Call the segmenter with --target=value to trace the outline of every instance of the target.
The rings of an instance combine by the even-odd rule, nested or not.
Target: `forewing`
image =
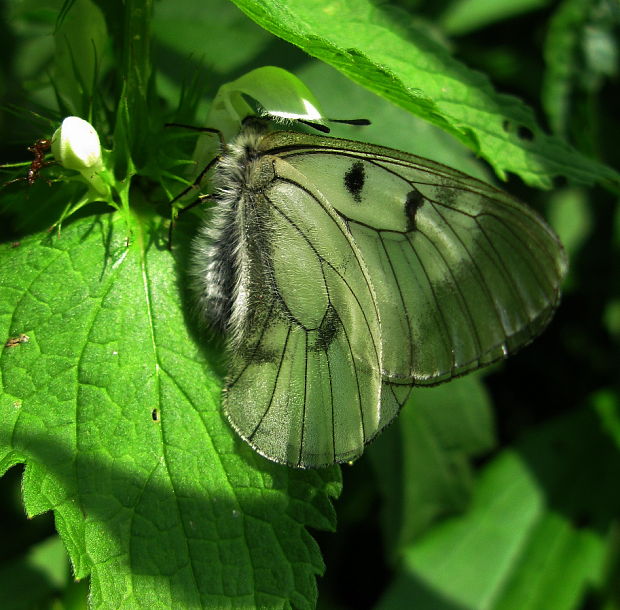
[[[293,172],[284,178],[279,175],[277,158],[262,160],[276,170],[273,179],[256,192],[252,199],[244,202],[247,231],[243,247],[246,262],[241,290],[248,293],[247,302],[251,317],[231,351],[232,362],[224,398],[224,409],[233,426],[258,452],[275,461],[301,467],[312,467],[351,460],[361,454],[364,446],[396,413],[386,413],[385,409],[394,410],[394,399],[386,400],[382,411],[382,346],[376,298],[362,259],[344,224],[327,203],[315,197],[303,185],[303,177]]]
[[[434,384],[498,360],[532,340],[545,327],[557,305],[566,265],[565,254],[556,236],[535,212],[501,191],[447,167],[401,152],[348,141],[279,131],[264,142],[305,177],[339,213],[366,262],[377,299],[383,345],[384,378],[395,383]]]

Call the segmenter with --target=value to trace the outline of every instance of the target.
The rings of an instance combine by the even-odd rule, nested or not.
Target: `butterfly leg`
[[[199,196],[192,202],[186,206],[178,210],[175,216],[174,211],[174,203],[183,197],[193,189],[197,189],[202,180],[219,159],[219,156],[217,156],[209,162],[209,163],[200,173],[191,185],[185,189],[170,201],[171,217],[171,221],[169,229],[168,242],[168,249],[172,250],[172,234],[176,221],[179,216],[207,199],[211,198],[211,195],[205,195]]]
[[[191,185],[190,185],[170,201],[170,206],[193,190],[197,190],[204,177],[219,159],[219,154],[215,158],[210,161],[204,169],[200,172]],[[214,128],[204,127],[198,127],[175,123],[166,123],[164,127],[179,127],[191,130],[208,133],[212,133],[217,135],[222,149],[225,145],[222,132]],[[180,213],[195,206],[201,200],[197,200],[185,208],[183,208],[178,212]]]
[[[206,195],[199,195],[196,199],[186,206],[180,209],[176,216],[177,217],[172,218],[169,226],[168,235],[168,249],[172,251],[172,235],[174,228],[176,224],[176,219],[182,214],[199,204],[206,201],[212,200],[213,196],[210,194]],[[185,194],[190,189],[186,189],[183,194]],[[178,199],[178,195],[171,203]]]
[[[191,209],[200,203],[210,198],[210,195],[204,196],[199,196],[193,201],[185,207],[179,209],[175,216],[174,211],[174,203],[186,196],[190,191],[198,189],[205,176],[219,160],[220,156],[216,155],[203,169],[189,186],[182,191],[170,201],[171,215],[171,222],[168,234],[168,249],[172,250],[172,233],[178,217],[182,214]],[[166,123],[164,127],[178,127],[199,132],[217,134],[222,149],[225,145],[222,132],[214,128],[193,126],[176,123]]]

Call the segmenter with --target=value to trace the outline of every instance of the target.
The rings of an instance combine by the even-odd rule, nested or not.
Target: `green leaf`
[[[605,536],[620,508],[620,493],[617,483],[620,472],[620,458],[613,442],[601,429],[601,423],[593,410],[583,409],[572,413],[528,435],[512,449],[505,450],[485,468],[477,484],[470,510],[463,516],[446,521],[405,551],[403,570],[378,607],[382,609],[398,607],[404,598],[413,607],[435,608],[542,609],[567,610],[578,606],[588,588],[601,586],[605,559]]]
[[[64,546],[58,537],[54,536],[30,548],[26,556],[0,565],[0,606],[5,610],[27,610],[45,602],[55,590],[63,588],[69,579],[69,567],[68,560]]]
[[[385,499],[383,524],[389,547],[396,556],[435,521],[445,515],[463,511],[468,504],[473,487],[473,477],[469,459],[491,449],[494,444],[494,436],[491,404],[479,376],[468,376],[437,387],[414,390],[409,402],[403,409],[396,424],[375,441],[369,454]]]
[[[544,188],[551,188],[553,176],[564,175],[575,181],[588,183],[599,180],[618,185],[620,176],[611,169],[582,155],[557,138],[547,134],[537,125],[532,110],[516,98],[495,92],[485,76],[468,68],[451,57],[444,47],[429,36],[427,25],[411,23],[399,14],[383,12],[366,0],[344,0],[335,4],[326,4],[319,0],[291,4],[264,0],[234,0],[241,10],[270,32],[298,46],[308,53],[332,65],[353,80],[447,131],[465,143],[490,163],[502,179],[508,170],[517,173],[528,184]]]
[[[573,79],[580,77],[579,66],[579,40],[582,29],[587,17],[587,12],[592,0],[563,0],[550,23],[545,43],[545,59],[547,66],[542,92],[542,100],[554,132],[566,135],[570,126],[571,110],[571,95],[576,84]]]
[[[245,17],[230,2],[212,1],[208,6],[187,0],[176,2],[160,2],[154,14],[153,27],[153,34],[160,45],[169,50],[168,62],[157,64],[166,80],[178,80],[179,67],[192,61],[192,56],[199,52],[199,61],[204,56],[215,61],[212,67],[219,75],[236,74],[247,69],[248,64],[263,53],[270,43],[270,36]],[[221,82],[214,78],[212,94]],[[173,65],[168,64],[171,58],[176,60]]]
[[[594,231],[594,219],[593,202],[590,192],[583,187],[568,187],[559,189],[551,193],[546,207],[549,223],[559,237],[568,255],[569,262],[578,260],[581,251]],[[570,266],[568,274],[563,283],[562,289],[564,296],[575,290],[575,276]]]
[[[614,30],[620,22],[617,4],[603,0],[564,0],[559,5],[549,24],[544,51],[546,67],[542,90],[542,101],[549,118],[551,126],[555,133],[573,136],[576,141],[592,136],[597,117],[591,106],[591,94],[602,87],[604,78],[615,74],[617,70],[618,46],[617,36]],[[591,143],[587,142],[591,148],[597,149]]]
[[[620,401],[615,393],[611,390],[602,390],[592,396],[592,402],[601,420],[601,425],[614,441],[620,450]]]
[[[503,0],[499,2],[495,0],[452,0],[440,17],[440,22],[444,30],[451,35],[462,35],[514,16],[544,7],[550,4],[550,0]]]
[[[569,254],[569,258],[572,258],[590,235],[592,230],[592,202],[588,200],[588,193],[582,187],[557,189],[551,196],[548,205],[550,223],[559,236],[561,241]]]
[[[442,130],[381,98],[365,88],[359,86],[330,66],[317,60],[311,60],[295,74],[305,83],[318,98],[330,118],[364,118],[371,119],[371,124],[359,127],[334,123],[330,124],[331,135],[389,147],[434,160],[489,182],[493,182],[493,177],[484,163],[473,157],[469,149]]]
[[[77,115],[86,119],[92,120],[93,91],[101,75],[102,64],[106,55],[106,49],[108,38],[104,16],[100,9],[89,0],[78,0],[72,3],[70,10],[63,14],[54,33],[55,48],[52,79],[60,101],[61,111],[64,115]]]
[[[335,517],[330,498],[340,493],[339,468],[300,473],[265,461],[236,437],[220,413],[220,379],[213,367],[214,349],[185,316],[184,288],[187,247],[173,256],[150,236],[160,225],[151,217],[128,218],[115,214],[80,219],[65,227],[60,237],[41,234],[23,240],[19,246],[0,245],[0,336],[11,341],[0,356],[0,472],[21,461],[26,464],[22,493],[29,516],[53,509],[58,530],[68,549],[76,578],[91,575],[93,606],[139,608],[204,607],[313,607],[316,600],[315,576],[324,570],[318,547],[305,528],[333,529]]]

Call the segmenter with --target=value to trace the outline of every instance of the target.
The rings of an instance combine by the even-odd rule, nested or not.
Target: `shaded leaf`
[[[49,600],[54,591],[65,587],[69,579],[69,568],[67,555],[63,545],[59,538],[55,536],[31,547],[24,557],[6,562],[0,566],[0,607],[6,610],[30,609]]]
[[[209,363],[209,343],[202,349],[187,329],[183,297],[185,250],[178,252],[176,261],[151,235],[159,226],[146,218],[128,220],[119,214],[80,219],[63,229],[62,236],[34,235],[16,247],[0,246],[0,337],[26,336],[30,339],[3,350],[0,361],[0,466],[3,470],[18,462],[27,463],[22,487],[28,515],[54,510],[57,529],[67,547],[77,578],[91,574],[93,606],[157,608],[236,605],[313,608],[316,596],[315,576],[324,569],[318,548],[305,527],[334,529],[334,514],[329,498],[339,492],[339,469],[297,473],[264,461],[236,438],[219,411],[220,380]]]
[[[523,13],[541,8],[549,4],[549,0],[504,0],[500,2],[493,0],[452,0],[440,17],[440,22],[444,30],[451,35],[463,35],[484,27]]]
[[[513,448],[503,452],[485,468],[477,484],[470,510],[463,516],[446,521],[404,552],[403,570],[378,608],[392,608],[405,598],[412,605],[421,600],[433,600],[426,608],[561,609],[572,609],[588,588],[601,586],[605,557],[605,538],[620,507],[620,493],[616,484],[620,473],[620,458],[595,413],[589,409],[581,409],[527,435]],[[598,472],[594,480],[592,471]]]
[[[278,36],[298,46],[308,53],[332,65],[352,79],[415,114],[441,127],[465,143],[492,165],[499,176],[503,178],[507,170],[519,174],[527,184],[549,189],[555,175],[565,175],[578,182],[604,181],[618,185],[620,178],[616,172],[582,155],[557,138],[545,134],[536,122],[532,110],[516,98],[496,93],[485,76],[468,68],[451,57],[444,47],[429,36],[427,26],[414,24],[404,19],[401,14],[383,12],[365,0],[345,0],[327,5],[319,0],[288,4],[266,0],[235,0],[237,6],[263,27]]]
[[[433,388],[415,389],[395,424],[373,444],[369,453],[385,502],[383,525],[387,540],[387,547],[396,556],[440,517],[462,511],[469,503],[474,481],[469,459],[491,449],[494,444],[494,435],[491,405],[479,376],[468,376]]]

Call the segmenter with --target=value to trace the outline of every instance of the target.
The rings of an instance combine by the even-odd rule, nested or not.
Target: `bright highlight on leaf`
[[[195,242],[194,271],[199,299],[205,317],[228,334],[231,365],[222,403],[230,422],[238,434],[268,459],[296,467],[316,467],[356,459],[370,440],[395,418],[413,386],[436,384],[493,363],[527,344],[545,328],[557,306],[567,261],[559,239],[536,213],[503,192],[448,167],[403,152],[357,142],[291,132],[268,132],[263,123],[247,126],[226,149],[215,169],[216,208]]]
[[[238,134],[244,119],[257,113],[283,122],[302,121],[322,123],[325,119],[320,103],[306,85],[295,75],[281,68],[274,66],[262,66],[243,75],[237,79],[220,87],[211,105],[205,125],[218,130],[226,140],[230,140]],[[199,165],[206,164],[213,156],[215,152],[213,137],[209,134],[199,138],[193,160]]]
[[[254,100],[261,112],[268,116],[292,120],[321,121],[324,117],[320,104],[314,95],[299,78],[284,69],[273,66],[263,66],[244,75],[232,82],[225,84],[220,88],[211,108],[208,123],[225,129],[230,125],[235,133],[245,117],[256,113],[256,109],[248,103],[247,98]],[[230,135],[225,131],[225,136]]]

